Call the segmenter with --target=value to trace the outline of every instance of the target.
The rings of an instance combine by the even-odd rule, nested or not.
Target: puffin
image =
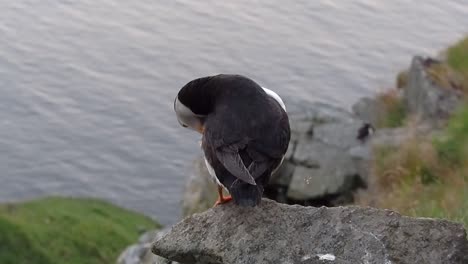
[[[217,185],[218,198],[214,206],[226,203],[232,200],[236,205],[244,207],[254,207],[260,204],[263,193],[272,173],[276,171],[282,162],[290,141],[290,125],[284,102],[277,93],[261,86],[251,79],[241,75],[225,74],[196,78],[189,82],[180,89],[174,101],[174,109],[179,123],[183,127],[194,130],[202,135],[201,146],[208,171]],[[229,192],[229,196],[223,196],[223,188]]]
[[[363,143],[367,140],[369,136],[370,136],[375,132],[375,128],[369,123],[364,123],[358,130],[356,138]]]

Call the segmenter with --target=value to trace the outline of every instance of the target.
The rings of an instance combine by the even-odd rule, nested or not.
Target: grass
[[[468,77],[468,37],[467,37],[448,49],[447,54],[447,61],[448,63],[453,69],[462,74],[466,77]]]
[[[403,144],[399,147],[377,147],[374,151],[375,158],[372,167],[371,195],[360,197],[359,204],[392,209],[406,215],[421,217],[445,218],[461,222],[468,228],[468,154],[468,105],[451,119],[447,128],[434,139],[421,136],[416,132]]]
[[[441,137],[437,138],[434,142],[434,144],[443,162],[448,163],[453,166],[457,166],[458,167],[468,165],[464,163],[468,161],[468,106],[466,106],[458,112],[451,120],[446,129],[445,134]]]
[[[400,98],[396,92],[391,91],[378,97],[387,108],[381,126],[386,127],[393,127],[403,125],[412,133],[405,142],[398,147],[378,147],[373,150],[374,158],[368,192],[360,195],[357,200],[359,204],[391,209],[398,211],[403,214],[418,217],[443,218],[463,223],[468,229],[468,106],[465,99],[465,104],[459,112],[452,116],[441,133],[434,137],[424,136],[411,129],[411,124],[402,107]],[[467,100],[468,96],[468,37],[447,49],[447,61],[443,63],[430,65],[427,71],[429,75],[441,88],[460,90]],[[407,77],[404,72],[397,76],[397,87],[404,89],[407,81]]]
[[[396,89],[391,89],[378,95],[377,100],[381,102],[383,107],[382,112],[379,114],[378,123],[375,125],[379,128],[390,128],[401,127],[404,123],[407,116],[407,112],[404,106],[403,102]]]
[[[15,204],[0,205],[0,264],[53,264],[57,263],[78,264],[88,263],[93,264],[115,263],[118,256],[125,247],[136,241],[141,231],[151,229],[158,226],[155,222],[146,217],[112,205],[108,203],[92,199],[58,198],[45,198],[43,199]]]
[[[468,37],[467,37],[454,45],[447,50],[447,59],[445,63],[435,64],[432,65],[426,70],[433,80],[433,81],[443,88],[449,88],[461,91],[466,96],[468,93]]]
[[[396,86],[398,89],[402,89],[405,88],[408,82],[408,70],[404,70],[404,71],[399,72],[396,79]]]
[[[431,79],[441,88],[450,89],[461,91],[465,98],[468,98],[468,37],[467,37],[454,45],[447,50],[447,62],[435,63],[428,66],[426,70]],[[377,99],[383,103],[383,108],[376,126],[380,128],[393,128],[403,126],[407,118],[407,112],[399,95],[398,94],[398,89],[405,89],[408,82],[408,70],[400,71],[396,78],[396,85],[397,89],[392,89],[378,95]]]

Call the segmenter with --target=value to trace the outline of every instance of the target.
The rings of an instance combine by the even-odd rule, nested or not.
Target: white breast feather
[[[223,187],[223,188],[227,190],[226,188],[219,180],[216,176],[216,174],[212,166],[211,166],[206,158],[206,157],[204,158],[206,166],[210,175],[211,176],[213,181],[217,183],[218,185]]]
[[[279,103],[284,110],[286,111],[286,109],[285,105],[283,101],[278,94],[271,90],[267,88],[263,87],[262,87],[265,92]]]

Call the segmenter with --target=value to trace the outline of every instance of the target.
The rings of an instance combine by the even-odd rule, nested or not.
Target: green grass
[[[370,195],[360,197],[357,203],[396,210],[403,214],[418,217],[442,218],[460,222],[468,229],[468,103],[457,113],[451,117],[446,128],[435,138],[425,137],[413,131],[413,135],[399,147],[378,147],[373,151],[374,155],[370,184]],[[430,66],[428,72],[431,77],[442,89],[455,89],[461,91],[466,103],[468,96],[468,37],[447,49],[447,62]],[[385,106],[386,110],[381,127],[394,127],[403,125],[410,129],[411,124],[407,120],[405,110],[401,104],[401,100],[393,90],[378,96]],[[397,86],[404,88],[407,78],[402,72],[397,78]]]
[[[373,182],[371,187],[375,196],[365,197],[358,202],[364,205],[372,205],[382,208],[392,209],[409,216],[421,217],[442,218],[460,222],[468,228],[468,104],[450,119],[446,128],[435,138],[424,137],[415,132],[410,138],[399,147],[377,147],[373,152],[375,157],[372,167]]]
[[[158,226],[155,222],[146,217],[115,206],[105,202],[92,199],[62,198],[45,198],[43,199],[15,204],[0,205],[0,264],[53,264],[57,263],[78,264],[115,263],[120,252],[128,245],[135,242],[142,230],[149,230]]]
[[[402,101],[399,101],[394,104],[388,107],[386,117],[382,123],[382,127],[393,128],[400,127],[404,125],[404,122],[406,118],[406,110],[404,106]]]
[[[398,90],[392,89],[378,95],[377,100],[379,100],[383,108],[380,114],[379,119],[376,125],[379,128],[394,128],[403,126],[405,121],[407,117],[407,112],[405,108],[404,104],[401,98],[398,94]]]
[[[407,211],[407,214],[411,216],[439,218],[447,219],[458,222],[463,223],[466,229],[468,227],[468,191],[458,190],[454,191],[446,188],[452,186],[442,186],[439,184],[428,188],[427,189],[424,195],[417,205]],[[454,193],[448,203],[445,197],[451,192]],[[464,188],[468,187],[465,183]]]
[[[441,157],[443,161],[448,162],[456,166],[462,166],[463,162],[467,161],[468,147],[468,106],[464,106],[454,117],[452,117],[444,134],[440,137],[436,139],[434,143],[438,152]]]
[[[405,88],[408,82],[408,70],[403,70],[397,74],[396,83],[396,88],[402,89]]]
[[[447,54],[447,61],[450,66],[455,70],[465,75],[466,76],[468,76],[468,37],[467,37],[448,49]]]

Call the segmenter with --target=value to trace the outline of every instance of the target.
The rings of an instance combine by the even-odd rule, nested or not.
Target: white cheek
[[[179,123],[180,123],[195,131],[201,127],[200,119],[202,116],[194,114],[192,111],[177,99],[176,100],[175,105],[175,109]]]

